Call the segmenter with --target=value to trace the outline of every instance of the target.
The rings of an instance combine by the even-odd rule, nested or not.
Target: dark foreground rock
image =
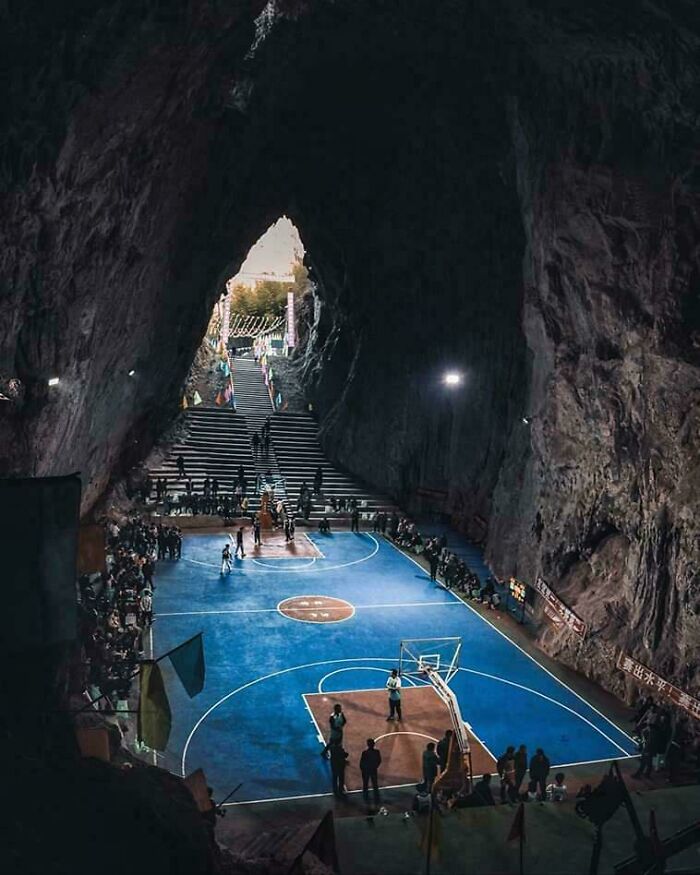
[[[592,637],[582,650],[545,630],[543,645],[623,691],[606,657],[619,646],[696,691],[700,643],[697,510],[700,377],[699,115],[700,22],[693,2],[494,0],[473,3],[277,1],[254,21],[264,4],[222,4],[197,0],[155,5],[118,0],[112,3],[23,5],[4,29],[9,70],[0,170],[3,212],[0,258],[0,379],[20,381],[21,391],[0,410],[2,470],[42,475],[82,471],[86,512],[111,478],[140,460],[175,413],[184,380],[222,284],[266,227],[284,212],[297,224],[309,253],[317,297],[305,310],[307,343],[300,365],[331,455],[414,508],[419,487],[446,491],[446,508],[471,532],[484,538],[495,571],[531,579],[540,572],[591,625]],[[450,395],[440,381],[450,366],[464,373],[464,385]]]

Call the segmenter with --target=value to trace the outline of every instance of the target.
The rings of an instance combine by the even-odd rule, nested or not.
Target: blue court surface
[[[324,556],[316,559],[236,559],[231,575],[220,575],[220,554],[227,535],[186,535],[182,561],[159,563],[155,599],[154,650],[156,657],[202,630],[206,662],[206,682],[202,693],[190,700],[166,661],[162,663],[174,718],[171,739],[162,764],[183,776],[202,766],[218,800],[242,781],[236,802],[261,801],[329,793],[329,765],[321,756],[317,730],[302,694],[384,688],[388,671],[397,664],[401,639],[461,636],[460,670],[450,684],[458,697],[463,717],[490,752],[497,756],[510,744],[526,744],[530,753],[542,746],[553,764],[570,765],[633,755],[636,747],[630,737],[535,661],[468,605],[432,582],[422,568],[388,542],[370,534],[341,532],[325,536],[315,533],[309,535]],[[319,624],[302,622],[283,616],[276,607],[283,598],[320,595],[342,598],[356,607],[353,615],[343,622]]]

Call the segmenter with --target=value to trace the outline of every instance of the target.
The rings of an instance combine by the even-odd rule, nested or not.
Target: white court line
[[[181,761],[181,771],[184,778],[186,774],[186,757],[189,746],[194,735],[204,720],[220,705],[235,695],[263,681],[295,671],[330,664],[354,662],[373,662],[382,661],[396,663],[395,659],[368,657],[356,657],[321,661],[295,666],[288,667],[250,681],[228,693],[208,708],[195,724],[189,734],[183,749]],[[584,721],[616,747],[623,752],[626,759],[632,757],[585,717],[567,706],[537,691],[500,677],[460,667],[460,671],[476,674],[482,674],[487,677],[522,689],[544,699],[565,710]],[[469,727],[477,740],[495,760],[495,756],[473,730]]]
[[[304,799],[321,798],[334,796],[335,794],[331,792],[325,792],[323,793],[307,794],[294,796],[278,797],[274,797],[265,799],[249,800],[245,800],[236,802],[224,803],[222,807],[227,807],[241,805],[250,805],[271,802],[292,801]],[[410,783],[404,784],[380,786],[380,790],[400,789],[410,787],[415,787],[419,782],[415,781]],[[346,791],[346,795],[362,793],[361,789]]]
[[[315,564],[317,557],[304,559],[305,565],[287,566],[286,565],[285,570],[305,570]],[[252,561],[257,565],[266,568],[275,567],[254,557],[251,557]],[[279,557],[278,561],[291,559],[294,557]]]
[[[372,535],[366,532],[360,533],[337,533],[340,534],[350,534],[364,536],[368,537],[374,544],[374,549],[365,556],[355,560],[335,565],[330,565],[316,566],[312,568],[296,568],[262,569],[258,568],[256,573],[263,574],[283,574],[296,573],[303,574],[322,573],[352,566],[372,559],[379,551],[379,543]],[[220,565],[200,561],[183,557],[182,561],[189,562],[207,567],[219,569]],[[234,571],[238,566],[234,565]]]
[[[548,701],[557,706],[569,712],[585,722],[612,744],[626,756],[628,756],[628,752],[585,717],[566,705],[540,692],[515,682],[496,676],[486,673],[462,667],[458,667],[458,671],[462,671],[481,676],[504,683],[509,685],[526,691]]]
[[[432,736],[423,733],[405,730],[385,733],[376,737],[374,742],[377,742],[385,738],[401,735],[412,735],[428,739],[437,743],[438,739]]]
[[[325,680],[332,676],[346,671],[361,670],[369,670],[383,672],[390,675],[391,670],[377,667],[359,666],[349,666],[332,671],[322,677],[318,684],[318,694],[326,694],[322,687]],[[363,692],[376,692],[377,688],[372,689],[360,690],[343,690],[339,691],[335,690],[327,692],[328,695],[339,695],[344,693]],[[413,687],[417,685],[409,678],[406,679],[411,682]]]
[[[181,776],[186,777],[186,757],[189,746],[194,735],[203,721],[220,705],[235,695],[265,680],[295,671],[324,665],[348,662],[371,662],[382,661],[396,663],[396,658],[378,658],[366,657],[347,658],[319,661],[295,666],[291,666],[254,679],[231,691],[224,696],[207,709],[194,725],[187,738],[183,750],[181,760]]]
[[[153,627],[152,623],[149,627],[148,644],[149,660],[154,660],[154,648]],[[153,766],[157,766],[157,759],[158,755],[155,749],[151,749],[152,763]]]
[[[157,613],[158,618],[177,616],[231,614],[262,613],[275,613],[279,609],[275,608],[262,608],[240,609],[222,610]],[[380,604],[353,605],[356,610],[380,608],[402,608],[432,606],[453,607],[455,603],[440,601],[442,602],[423,602]],[[336,597],[327,595],[322,598],[334,598]],[[291,596],[288,598],[296,598],[299,596]],[[297,610],[306,610],[300,608]]]
[[[636,744],[632,738],[609,718],[558,677],[490,621],[449,589],[443,587],[447,593],[495,631],[551,677],[606,721],[631,742],[636,746]],[[415,560],[402,551],[388,539],[385,539],[398,553],[421,569],[425,575],[429,576],[425,569]],[[628,756],[627,751],[615,745]]]
[[[310,716],[311,720],[314,725],[316,731],[317,739],[319,743],[325,746],[325,740],[322,734],[319,726],[313,713],[306,700],[305,694],[301,694],[304,705]]]
[[[308,794],[295,796],[275,797],[265,799],[249,800],[240,801],[236,802],[224,803],[223,807],[258,804],[272,802],[291,801],[307,799],[329,797],[335,795],[331,792]],[[606,759],[583,761],[574,763],[554,764],[551,765],[551,770],[563,768],[605,763],[609,763],[619,759],[636,759],[639,755],[628,755],[625,757],[618,757]],[[380,786],[379,790],[402,789],[410,787],[415,787],[418,781],[404,784]],[[363,792],[361,790],[346,791],[346,795]],[[492,777],[498,776],[496,772],[491,773]]]

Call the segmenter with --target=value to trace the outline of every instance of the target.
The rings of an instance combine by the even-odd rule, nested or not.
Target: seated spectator
[[[330,534],[330,524],[328,519],[325,515],[319,522],[319,532],[325,534]]]
[[[492,806],[496,804],[491,789],[491,774],[484,774],[479,782],[475,784],[471,795],[475,798],[476,804],[482,806]]]
[[[560,802],[565,801],[567,797],[567,788],[564,782],[565,778],[565,774],[561,772],[556,774],[554,783],[547,786],[546,793],[547,801]]]

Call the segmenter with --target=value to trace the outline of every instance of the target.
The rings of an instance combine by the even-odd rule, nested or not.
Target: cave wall
[[[699,269],[698,70],[700,22],[690,2],[534,0],[354,2],[225,3],[201,0],[148,4],[119,0],[39,14],[39,3],[25,3],[5,29],[11,71],[0,162],[4,194],[0,254],[0,378],[19,377],[25,396],[0,408],[0,455],[4,472],[39,474],[82,473],[87,512],[111,477],[141,457],[176,409],[181,386],[223,281],[266,227],[284,212],[300,227],[316,285],[315,316],[300,363],[330,456],[414,508],[420,486],[447,491],[447,508],[476,534],[485,535],[488,559],[499,574],[544,575],[591,624],[592,636],[582,649],[543,626],[542,645],[622,691],[605,658],[618,645],[689,686],[698,653],[697,510]],[[450,394],[439,381],[447,367],[464,372],[464,386]],[[50,392],[45,381],[55,374],[62,383]]]

